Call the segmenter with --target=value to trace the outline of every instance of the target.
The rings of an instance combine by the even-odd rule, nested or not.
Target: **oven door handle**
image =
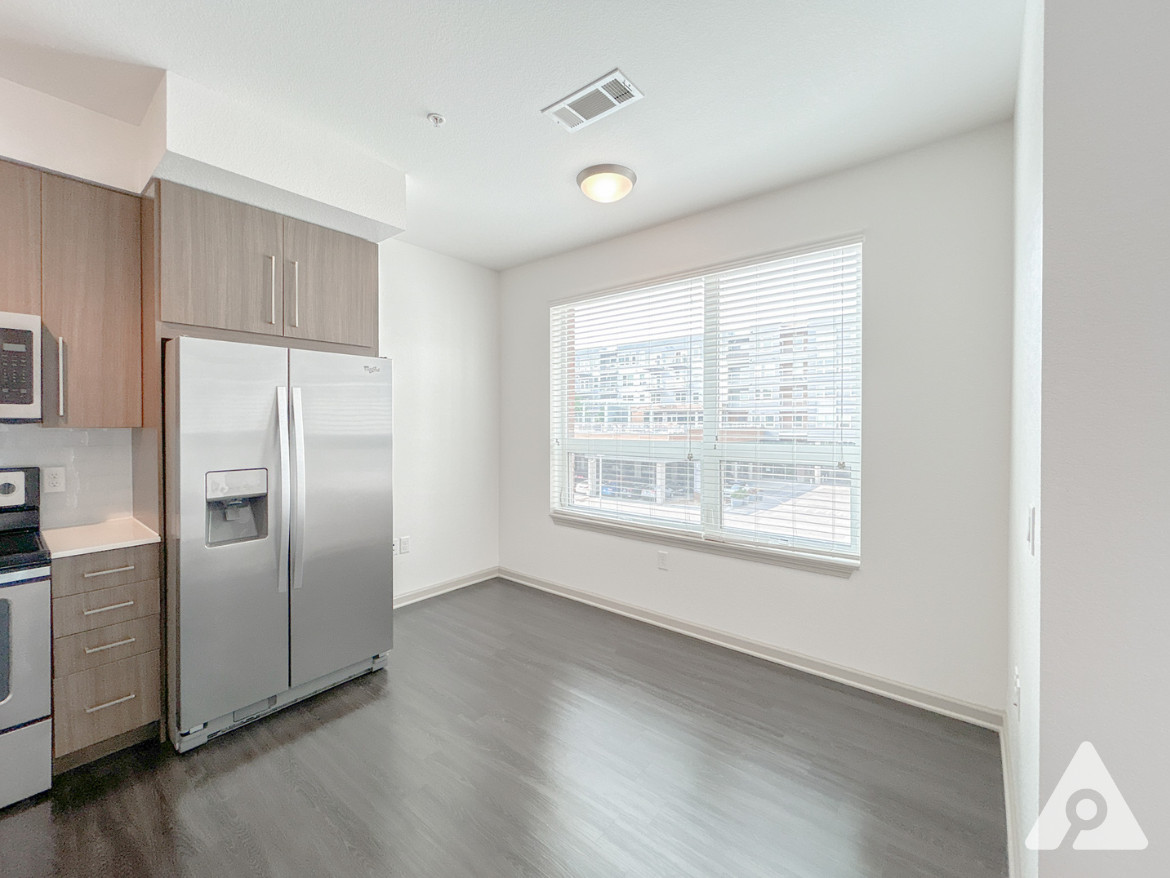
[[[50,567],[30,568],[19,570],[0,572],[0,588],[50,580]]]

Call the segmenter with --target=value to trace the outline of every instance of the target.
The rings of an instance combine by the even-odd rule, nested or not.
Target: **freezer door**
[[[183,732],[267,698],[288,688],[287,494],[281,487],[290,476],[281,454],[282,398],[287,399],[287,349],[192,338],[178,338],[166,344],[168,604],[172,627],[168,645],[171,657],[177,728]]]
[[[392,639],[392,498],[391,494],[392,426],[390,362],[383,359],[293,349],[290,353],[291,430],[293,438],[294,501],[292,505],[291,672],[293,687],[389,650]]]

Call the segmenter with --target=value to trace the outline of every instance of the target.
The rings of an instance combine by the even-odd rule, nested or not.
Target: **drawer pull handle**
[[[82,615],[87,616],[102,613],[113,610],[133,606],[135,603],[134,599],[99,608],[84,611]]]
[[[135,569],[135,565],[124,566],[100,571],[87,572],[83,574],[83,578],[90,578],[131,571]]]
[[[131,700],[136,697],[136,693],[132,693],[117,699],[92,707],[85,708],[85,713],[90,714]]]
[[[85,648],[84,652],[87,655],[134,643],[137,637],[130,637],[120,641],[90,648]]]

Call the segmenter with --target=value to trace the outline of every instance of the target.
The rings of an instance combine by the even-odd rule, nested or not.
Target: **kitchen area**
[[[143,741],[156,740],[181,752],[331,686],[384,667],[392,641],[391,368],[378,354],[378,246],[367,239],[168,180],[153,179],[141,195],[66,177],[31,165],[0,161],[0,516],[0,808],[48,789],[55,776]]]

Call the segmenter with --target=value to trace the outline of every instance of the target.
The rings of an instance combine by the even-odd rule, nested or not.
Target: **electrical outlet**
[[[399,554],[408,554],[411,550],[411,538],[408,536],[403,536],[399,538]]]
[[[43,470],[44,483],[43,488],[43,493],[57,493],[65,491],[65,467],[45,467]]]
[[[667,560],[667,552],[664,550],[657,550],[657,568],[662,571],[668,571]]]

